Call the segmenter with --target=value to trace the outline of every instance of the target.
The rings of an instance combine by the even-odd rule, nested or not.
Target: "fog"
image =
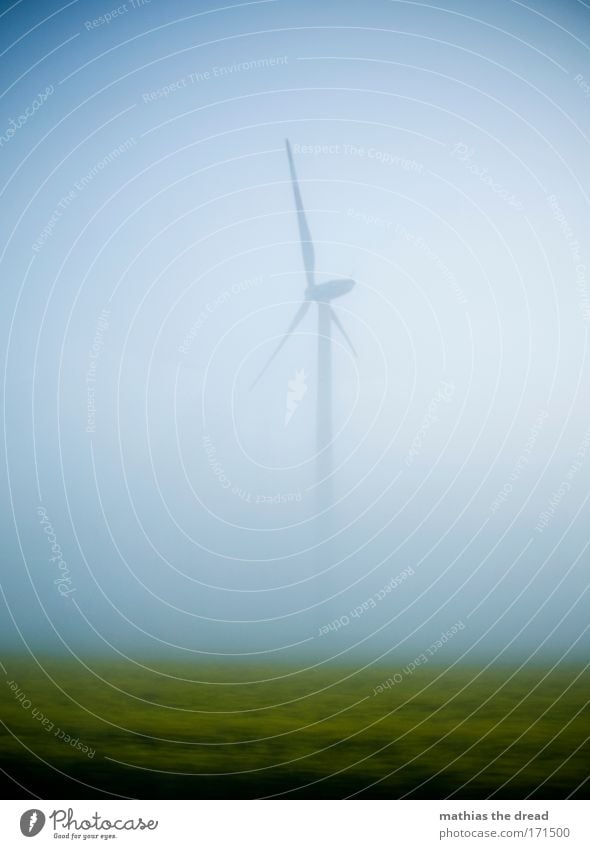
[[[357,661],[419,652],[459,621],[465,626],[446,646],[446,658],[573,658],[587,650],[589,383],[587,356],[590,298],[586,253],[588,100],[575,77],[586,61],[576,3],[540,4],[536,13],[508,2],[485,4],[485,27],[467,17],[472,4],[453,3],[452,9],[373,1],[361,4],[264,3],[189,17],[184,3],[131,10],[118,20],[89,31],[82,19],[96,4],[58,15],[29,38],[32,56],[80,33],[6,92],[3,127],[49,85],[55,92],[1,148],[5,221],[1,252],[4,400],[2,639],[7,650],[112,654],[137,658]],[[320,369],[316,301],[253,387],[305,297],[307,282],[285,139],[289,140],[315,254],[315,283],[352,278],[355,287],[330,303],[356,351],[333,323],[329,338],[330,370]],[[322,398],[332,417],[330,447],[317,454]],[[7,45],[23,32],[18,11],[2,36]]]

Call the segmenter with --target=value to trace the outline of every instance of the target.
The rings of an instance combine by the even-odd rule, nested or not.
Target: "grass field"
[[[261,666],[144,664],[158,673],[123,663],[87,661],[92,673],[79,664],[55,659],[40,659],[46,673],[32,660],[7,656],[3,660],[7,675],[1,686],[2,726],[1,752],[5,798],[36,795],[42,798],[74,799],[117,796],[139,798],[253,798],[280,795],[287,797],[340,798],[355,795],[366,798],[549,798],[586,798],[590,768],[589,674],[571,666],[548,673],[539,666],[518,672],[505,666],[482,673],[477,668],[428,666],[403,673],[404,663],[363,670],[325,665],[299,673],[295,667]],[[397,673],[402,680],[375,695],[376,686]]]

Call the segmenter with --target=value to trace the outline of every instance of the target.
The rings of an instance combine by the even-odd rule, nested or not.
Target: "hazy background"
[[[84,24],[113,10],[109,3],[6,3],[0,21],[2,218],[1,265],[4,461],[2,475],[2,641],[5,649],[149,657],[361,661],[396,650],[412,658],[458,620],[466,626],[445,648],[445,662],[455,658],[528,658],[532,662],[587,656],[590,423],[588,419],[590,290],[588,259],[589,12],[582,2],[484,3],[341,2],[319,3],[273,0],[224,6],[152,1],[94,27]],[[334,506],[317,517],[315,446],[317,315],[313,308],[255,389],[249,387],[298,307],[305,285],[284,138],[290,138],[315,247],[318,281],[353,276],[358,285],[334,305],[358,352],[358,359],[334,336]],[[54,582],[62,576],[39,519],[38,506],[45,508],[69,572],[65,598]],[[415,573],[356,619],[349,614],[408,567]],[[304,369],[307,392],[285,427],[288,382]],[[55,91],[11,136],[8,128],[48,85]],[[344,615],[351,623],[320,637],[320,628]],[[38,243],[56,210],[50,234]],[[540,530],[539,515],[553,510]]]

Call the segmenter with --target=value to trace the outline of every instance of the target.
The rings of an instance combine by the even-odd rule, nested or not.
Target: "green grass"
[[[377,798],[442,798],[454,793],[456,798],[544,798],[585,797],[587,785],[581,786],[590,771],[590,721],[586,704],[590,687],[590,675],[568,666],[550,674],[538,667],[516,674],[507,666],[480,674],[477,668],[423,666],[383,693],[374,695],[374,687],[402,668],[404,662],[357,672],[352,668],[327,666],[299,673],[295,667],[149,663],[160,675],[123,663],[87,661],[94,674],[74,663],[50,658],[41,662],[55,684],[29,659],[5,657],[7,677],[0,685],[3,723],[1,747],[2,767],[13,780],[5,779],[5,797],[34,794],[44,798],[92,798],[110,795],[139,798],[249,798],[280,794],[292,797],[339,798],[353,794]],[[93,759],[54,736],[58,727],[96,752]],[[7,682],[14,681],[32,705],[22,707]],[[34,708],[55,725],[50,732],[33,715]]]

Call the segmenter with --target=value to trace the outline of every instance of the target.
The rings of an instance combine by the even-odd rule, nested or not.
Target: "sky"
[[[290,662],[306,656],[332,662],[415,654],[457,623],[464,625],[445,649],[448,658],[579,658],[588,650],[589,390],[590,265],[584,237],[588,227],[588,135],[590,131],[590,16],[584,2],[368,2],[317,3],[276,0],[230,4],[158,2],[21,3],[3,5],[0,20],[0,122],[3,417],[1,640],[6,649],[138,657],[161,655],[192,661],[223,658]],[[333,326],[330,387],[318,372],[318,308],[315,302],[255,387],[254,382],[303,301],[306,283],[285,140],[290,141],[315,252],[316,280],[354,279],[354,289],[331,303],[356,352]],[[316,453],[317,397],[331,392],[333,422],[331,498],[322,500]]]

